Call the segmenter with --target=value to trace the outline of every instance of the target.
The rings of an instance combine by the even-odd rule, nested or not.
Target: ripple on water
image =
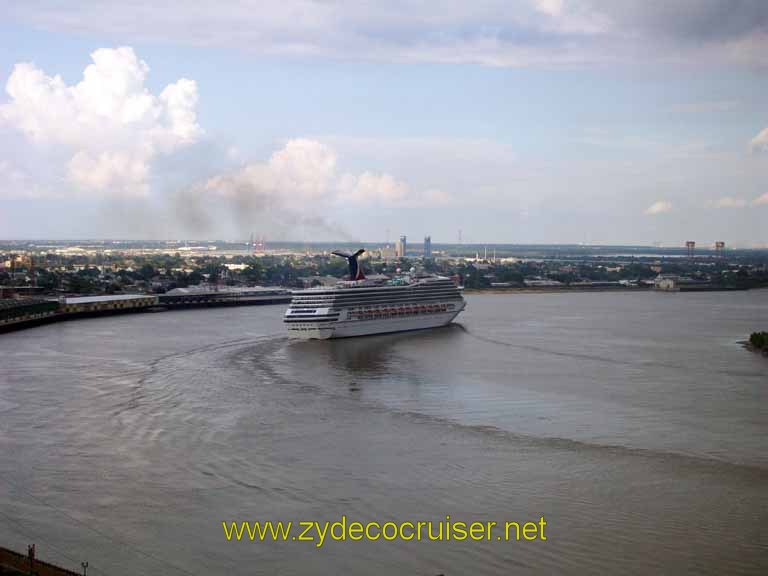
[[[232,338],[232,334],[278,333],[281,310],[263,308],[121,318],[117,330],[104,330],[84,351],[73,332],[39,329],[36,342],[15,340],[3,362],[10,369],[0,376],[0,474],[16,483],[0,496],[0,505],[44,540],[65,546],[115,574],[132,573],[113,558],[130,556],[124,547],[72,523],[73,516],[119,539],[169,557],[193,573],[297,573],[539,573],[762,573],[767,549],[761,532],[766,520],[765,420],[758,411],[764,400],[764,372],[736,346],[712,347],[765,314],[764,299],[716,317],[721,334],[708,335],[720,300],[685,299],[635,300],[608,295],[473,298],[460,326],[416,334],[324,342],[292,342],[280,335]],[[549,542],[329,543],[320,550],[304,544],[224,547],[218,522],[224,518],[336,520],[342,514],[361,520],[497,520],[548,519]],[[45,523],[34,520],[47,511],[29,492],[66,511],[68,517],[48,510]],[[19,538],[0,522],[0,538]],[[682,342],[677,356],[668,349]]]

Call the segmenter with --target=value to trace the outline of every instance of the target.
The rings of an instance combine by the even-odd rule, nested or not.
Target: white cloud
[[[646,60],[700,63],[702,59],[742,63],[766,63],[765,39],[766,3],[754,0],[734,9],[730,0],[679,0],[675,2],[643,2],[634,0],[485,0],[476,4],[462,0],[444,0],[437,11],[432,3],[412,0],[384,2],[281,0],[241,0],[222,10],[220,1],[199,0],[192,11],[182,0],[152,1],[84,0],[73,4],[43,0],[11,3],[4,14],[6,20],[38,28],[132,39],[138,42],[157,41],[206,46],[234,46],[259,54],[313,56],[360,60],[411,62],[459,62],[493,66],[542,66]]]
[[[669,212],[671,211],[673,206],[670,202],[666,201],[658,201],[649,206],[645,211],[645,215],[656,215]]]
[[[563,0],[534,0],[534,3],[538,11],[551,16],[558,16],[562,13],[563,9]]]
[[[410,191],[409,187],[405,182],[399,181],[388,174],[376,174],[369,172],[365,172],[357,176],[346,174],[339,179],[338,186],[338,198],[343,201],[350,201],[356,203],[365,203],[378,202],[392,204],[400,203],[405,201]]]
[[[267,172],[273,188],[280,193],[288,194],[295,198],[310,200],[324,195],[327,191],[335,174],[337,158],[333,150],[319,142],[307,139],[294,139],[288,141],[283,149],[276,152],[270,158]]]
[[[768,191],[760,196],[754,199],[752,203],[754,205],[768,205]]]
[[[432,206],[442,199],[436,191],[417,192],[406,183],[385,172],[377,173],[366,171],[356,173],[339,171],[336,151],[322,142],[307,138],[296,138],[288,141],[266,160],[247,163],[237,170],[219,174],[198,182],[180,191],[171,198],[175,217],[185,229],[196,231],[214,229],[216,219],[223,217],[232,219],[239,233],[244,235],[256,227],[265,230],[292,230],[295,238],[296,230],[308,228],[319,234],[338,238],[347,235],[342,227],[332,220],[340,211],[378,206],[416,207],[430,201]]]
[[[718,208],[738,208],[745,207],[747,204],[746,200],[739,198],[727,196],[719,199],[713,205]]]
[[[102,192],[113,195],[145,195],[148,191],[146,180],[149,169],[146,157],[139,155],[135,157],[128,153],[114,152],[103,152],[95,154],[85,150],[80,150],[73,156],[68,165],[68,173],[70,180],[76,184],[83,191],[98,193]]]
[[[198,141],[203,132],[196,120],[197,88],[194,81],[183,78],[168,86],[156,97],[144,85],[149,69],[145,62],[137,58],[131,47],[101,48],[91,53],[92,63],[85,68],[82,81],[74,85],[67,85],[60,76],[49,76],[32,63],[16,63],[5,87],[11,101],[0,105],[0,121],[13,127],[39,146],[63,148],[69,156],[67,176],[77,191],[102,195],[145,195],[148,190],[147,181],[153,161],[158,155],[172,153],[179,148]]]
[[[235,172],[215,176],[208,179],[203,187],[206,191],[221,197],[242,201],[258,199],[259,204],[277,205],[301,211],[306,208],[315,212],[321,203],[334,202],[350,202],[356,204],[373,204],[377,203],[400,204],[418,201],[408,184],[395,178],[389,174],[366,171],[359,174],[337,173],[337,154],[332,148],[316,140],[301,138],[287,141],[283,148],[273,153],[267,162],[252,162]]]
[[[297,209],[301,209],[309,203],[316,202],[327,195],[331,187],[331,182],[335,177],[336,155],[333,150],[319,142],[307,139],[294,139],[288,141],[283,148],[273,153],[267,162],[253,162],[247,164],[237,171],[211,177],[203,184],[203,189],[207,192],[223,198],[250,205],[257,201],[260,206],[266,203],[283,205]]]
[[[768,151],[768,127],[757,134],[750,142],[750,148],[752,152],[761,152]]]

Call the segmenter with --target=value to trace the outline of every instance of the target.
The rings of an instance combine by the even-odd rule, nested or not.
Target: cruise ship
[[[349,280],[339,281],[334,287],[318,287],[292,292],[292,299],[284,317],[289,337],[303,339],[328,339],[425,329],[449,324],[466,306],[460,290],[450,278],[416,273],[413,269],[409,272],[389,279],[379,281],[365,278],[357,258],[365,251],[361,249],[353,254],[338,252],[332,254],[347,258],[349,267]]]

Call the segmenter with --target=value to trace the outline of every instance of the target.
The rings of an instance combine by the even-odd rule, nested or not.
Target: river
[[[65,322],[0,336],[0,544],[20,550],[35,541],[39,557],[74,568],[87,559],[89,574],[370,574],[729,574],[768,574],[768,360],[739,345],[752,331],[768,329],[768,290],[720,293],[596,293],[473,295],[455,324],[431,331],[324,342],[289,342],[280,323],[284,306],[228,308],[131,315]],[[325,541],[321,548],[310,542],[228,542],[223,535],[222,520],[336,521],[342,516],[359,521],[473,520],[501,522],[547,519],[547,541]]]

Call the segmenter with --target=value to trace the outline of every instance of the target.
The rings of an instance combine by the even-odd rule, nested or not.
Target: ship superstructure
[[[343,281],[332,287],[318,287],[292,292],[292,300],[284,317],[290,337],[306,339],[325,339],[414,330],[443,326],[451,322],[466,306],[460,290],[450,278],[440,276],[417,273],[413,270],[390,279],[376,281],[365,279],[357,260],[362,251],[352,254],[337,253],[349,260],[351,280]]]

